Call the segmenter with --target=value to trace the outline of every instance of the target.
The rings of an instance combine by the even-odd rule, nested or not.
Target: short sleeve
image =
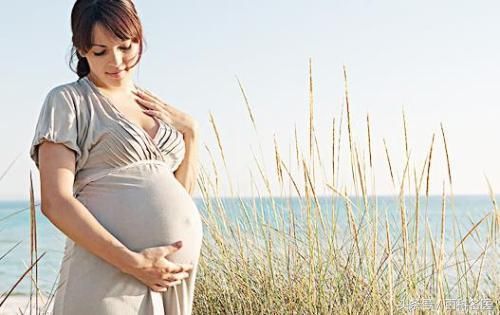
[[[76,162],[80,159],[82,153],[78,143],[78,123],[76,107],[70,92],[60,87],[56,87],[48,93],[43,103],[35,129],[34,136],[31,144],[30,153],[31,158],[39,169],[38,151],[39,145],[45,141],[64,144],[68,148],[74,151],[76,155]]]

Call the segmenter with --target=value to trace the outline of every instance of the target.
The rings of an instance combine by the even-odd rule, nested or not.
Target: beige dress
[[[30,156],[38,167],[38,145],[44,141],[62,143],[76,153],[76,172],[73,190],[75,196],[96,218],[105,228],[130,249],[138,252],[145,248],[167,245],[179,240],[183,240],[183,247],[175,253],[167,256],[170,261],[181,263],[192,263],[194,267],[188,278],[165,292],[155,292],[134,277],[124,273],[100,258],[94,255],[67,238],[59,276],[59,282],[54,302],[54,314],[74,315],[135,314],[191,314],[197,269],[203,235],[201,219],[194,201],[182,185],[178,182],[173,173],[182,161],[185,151],[184,141],[180,132],[161,120],[157,120],[161,126],[153,139],[144,129],[128,120],[97,88],[86,76],[76,81],[55,87],[48,94],[42,106],[30,152]]]

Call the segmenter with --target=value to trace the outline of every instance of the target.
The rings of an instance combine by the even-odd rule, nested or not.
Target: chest
[[[153,117],[141,111],[146,108],[140,105],[133,99],[129,97],[115,97],[110,99],[117,110],[129,121],[139,127],[143,129],[152,138],[154,138],[161,124]]]

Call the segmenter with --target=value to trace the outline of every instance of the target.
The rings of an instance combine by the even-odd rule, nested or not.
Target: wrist
[[[118,268],[123,272],[128,274],[132,274],[134,270],[138,269],[141,265],[143,256],[141,254],[128,249],[126,249],[123,254],[118,265]]]

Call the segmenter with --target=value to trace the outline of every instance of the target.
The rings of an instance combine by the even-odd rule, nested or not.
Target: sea
[[[345,198],[334,198],[326,196],[317,198],[317,203],[311,201],[313,212],[323,214],[327,227],[323,237],[331,231],[332,222],[335,221],[340,235],[349,235],[349,226],[348,213],[352,214],[353,221],[358,227],[359,233],[372,233],[371,229],[363,229],[363,222],[373,217],[373,210],[363,211],[368,203],[368,209],[374,209],[376,204],[378,208],[380,235],[385,236],[385,213],[390,224],[390,233],[393,240],[401,236],[401,206],[404,205],[407,215],[407,223],[410,231],[415,218],[416,197],[406,196],[402,203],[398,196],[384,196],[370,197],[366,200],[352,196],[347,204]],[[445,206],[445,245],[447,253],[453,251],[457,243],[475,224],[485,217],[490,223],[494,215],[494,203],[489,195],[456,195],[443,200],[441,196],[419,197],[419,217],[422,223],[427,218],[428,224],[419,224],[421,236],[430,230],[434,240],[438,245],[440,237],[443,202]],[[0,294],[8,292],[30,265],[30,213],[28,200],[0,200]],[[244,209],[259,209],[255,213],[262,214],[271,225],[279,226],[279,222],[272,219],[282,217],[287,223],[293,213],[297,224],[305,226],[307,219],[307,203],[304,198],[290,197],[286,198],[274,197],[272,198],[225,198],[210,200],[210,203],[198,198],[194,200],[202,216],[220,217],[219,211],[214,210],[215,204],[223,204],[229,222],[242,222],[251,217]],[[56,281],[63,255],[66,236],[53,225],[41,212],[37,204],[36,216],[38,257],[44,252],[38,267],[38,286],[44,292],[51,292]],[[463,245],[471,257],[480,256],[482,249],[491,232],[487,225],[481,223]],[[28,295],[32,289],[28,274],[15,288],[11,295]],[[488,257],[484,263],[485,270],[492,270],[497,263]],[[204,225],[204,237],[210,236]],[[498,194],[493,199],[500,200]]]

